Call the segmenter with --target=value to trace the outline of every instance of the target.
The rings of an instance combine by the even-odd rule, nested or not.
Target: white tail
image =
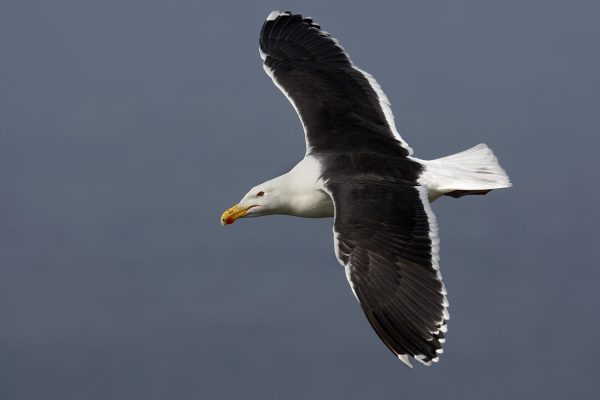
[[[419,160],[424,166],[424,170],[419,181],[423,186],[427,187],[429,200],[432,201],[445,194],[457,197],[470,194],[484,194],[493,189],[503,188],[512,186],[508,176],[499,164],[492,150],[484,144],[480,144],[472,148],[456,154],[434,160]]]

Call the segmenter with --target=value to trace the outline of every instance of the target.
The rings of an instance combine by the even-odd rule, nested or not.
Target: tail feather
[[[427,187],[429,191],[429,200],[432,201],[445,194],[454,197],[459,197],[471,194],[484,194],[493,189],[504,188],[512,186],[509,178],[504,170],[499,164],[497,158],[489,147],[483,143],[459,153],[434,160],[420,160],[424,166],[424,170],[420,180],[421,184]]]

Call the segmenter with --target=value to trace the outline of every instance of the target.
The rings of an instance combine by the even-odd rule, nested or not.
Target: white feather
[[[422,185],[426,186],[429,192],[428,196],[431,202],[446,193],[458,190],[488,190],[508,187],[512,186],[509,178],[504,170],[499,164],[497,158],[489,147],[483,143],[459,153],[433,160],[424,160],[412,158],[424,165],[424,170],[419,180]]]
[[[275,20],[278,17],[283,14],[282,12],[274,10],[268,15],[266,20],[269,21]]]
[[[413,367],[411,363],[408,355],[406,354],[399,354],[398,357],[407,367],[411,368]]]

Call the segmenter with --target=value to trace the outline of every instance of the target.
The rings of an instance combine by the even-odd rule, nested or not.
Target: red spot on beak
[[[225,221],[226,224],[230,224],[234,223],[235,220],[231,217],[228,217]]]

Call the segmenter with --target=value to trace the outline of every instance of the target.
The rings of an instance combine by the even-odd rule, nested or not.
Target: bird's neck
[[[275,179],[284,188],[285,198],[284,204],[285,214],[308,218],[315,218],[332,217],[334,212],[332,200],[329,196],[323,189],[322,172],[322,168],[319,160],[312,156],[307,156],[287,173]]]

